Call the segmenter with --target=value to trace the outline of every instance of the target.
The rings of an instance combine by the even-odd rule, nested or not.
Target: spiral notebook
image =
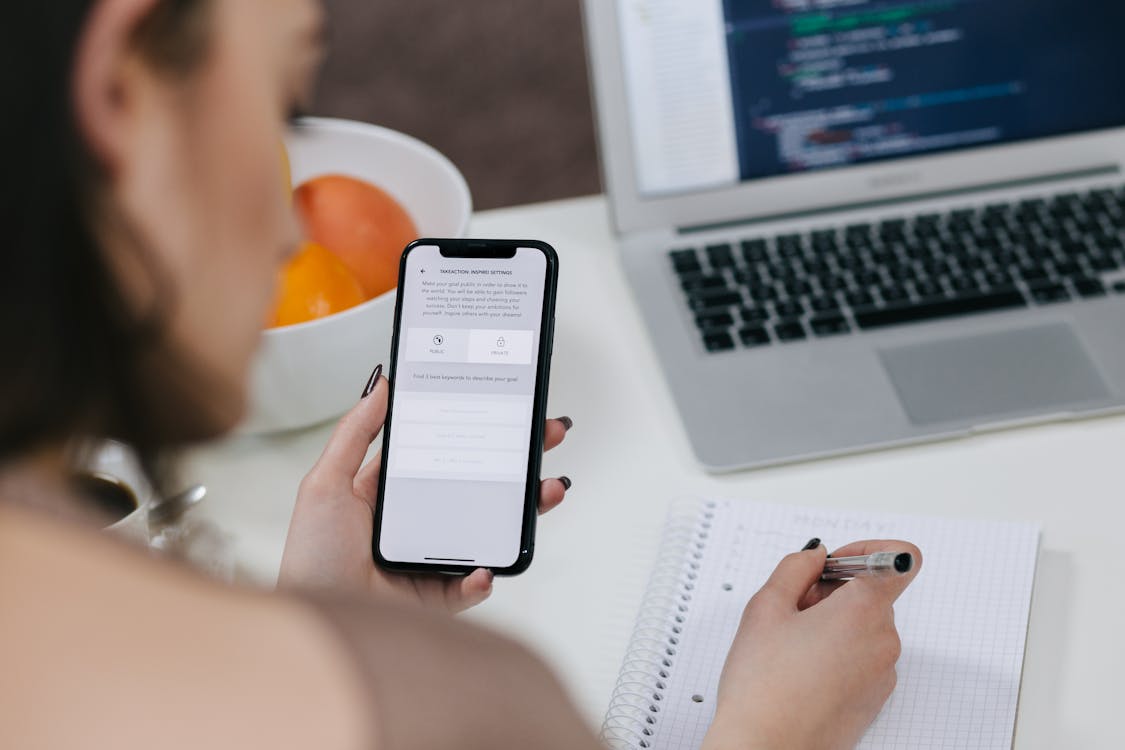
[[[822,536],[830,547],[865,538],[901,538],[913,541],[923,550],[924,569],[894,607],[903,646],[896,689],[860,743],[861,748],[885,748],[987,750],[1012,747],[1039,536],[1038,526],[1028,523],[962,521],[836,511],[725,500],[704,500],[678,505],[668,519],[661,544],[660,559],[653,572],[602,731],[603,738],[612,749],[690,750],[699,747],[713,716],[719,678],[744,606],[784,555],[800,548],[811,536]]]

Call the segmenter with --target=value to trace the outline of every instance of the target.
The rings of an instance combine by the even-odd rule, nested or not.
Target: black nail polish
[[[563,485],[566,490],[569,490],[572,486],[572,482],[570,478],[566,476],[562,476],[557,479],[563,484]]]
[[[382,373],[383,365],[379,363],[372,373],[362,393],[361,399],[369,396],[376,386]]]
[[[573,427],[573,421],[570,417],[566,416],[558,417],[558,421],[562,423],[566,432]]]
[[[801,551],[807,551],[812,550],[818,548],[821,544],[820,538],[812,538],[802,549]]]

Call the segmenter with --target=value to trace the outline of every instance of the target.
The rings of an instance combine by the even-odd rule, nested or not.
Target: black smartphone
[[[556,251],[544,242],[524,240],[420,239],[407,246],[401,260],[389,375],[389,407],[383,433],[381,470],[372,549],[377,564],[391,571],[465,574],[481,566],[498,575],[514,575],[527,570],[533,555],[553,332],[558,265]]]

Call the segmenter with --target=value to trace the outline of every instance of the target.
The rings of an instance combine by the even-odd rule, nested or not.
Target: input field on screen
[[[471,425],[406,422],[395,425],[395,439],[397,444],[403,448],[430,448],[457,449],[499,450],[526,450],[526,430],[521,427],[506,426],[489,424]]]
[[[455,425],[497,425],[517,427],[527,424],[531,413],[531,398],[520,396],[483,396],[479,394],[444,394],[443,399],[421,392],[399,392],[395,397],[394,414],[396,429],[404,422]]]
[[[527,469],[532,399],[526,396],[434,393],[401,391],[395,395],[389,469],[390,476],[412,478],[459,478],[486,481],[522,481]]]
[[[409,448],[399,448],[394,453],[395,473],[400,476],[413,476],[421,478],[439,477],[451,475],[471,476],[493,480],[521,479],[526,469],[527,451],[485,451]]]

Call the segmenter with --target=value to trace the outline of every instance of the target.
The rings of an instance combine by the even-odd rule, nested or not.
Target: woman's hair
[[[169,439],[165,409],[153,409],[160,387],[146,380],[144,362],[160,341],[162,313],[138,315],[126,302],[93,226],[103,172],[81,138],[73,106],[72,83],[76,52],[84,24],[97,0],[19,0],[0,14],[0,66],[6,105],[0,121],[0,143],[4,149],[0,196],[0,258],[0,463],[46,447],[71,446],[86,438],[115,437],[133,445],[150,475]],[[172,75],[188,75],[207,53],[207,0],[159,0],[137,29],[133,43],[155,70]]]

